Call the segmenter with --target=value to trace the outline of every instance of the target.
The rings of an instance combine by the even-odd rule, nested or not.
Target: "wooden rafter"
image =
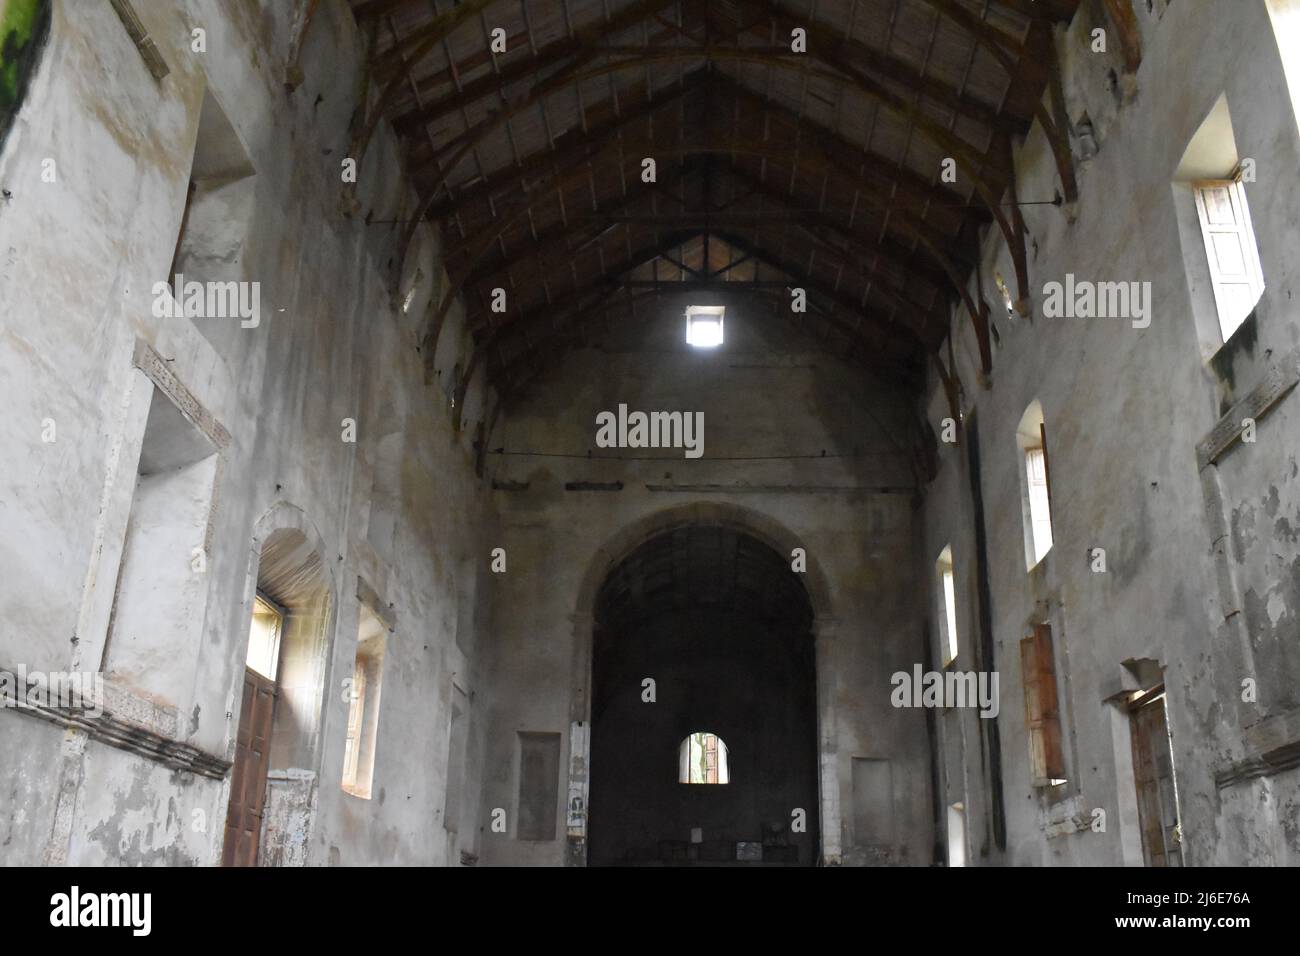
[[[487,369],[498,386],[579,331],[584,338],[663,286],[667,270],[681,293],[720,281],[780,310],[785,277],[810,290],[809,324],[870,363],[895,362],[910,369],[945,336],[954,294],[973,323],[983,372],[991,369],[990,322],[975,268],[980,227],[992,221],[1008,243],[1021,309],[1028,307],[1027,235],[1017,196],[1014,142],[1036,122],[1046,134],[1067,203],[1077,195],[1053,29],[1074,14],[1081,0],[876,0],[879,33],[863,30],[864,3],[841,7],[812,0],[733,0],[696,4],[681,0],[509,0],[460,0],[350,0],[359,20],[386,27],[394,39],[368,61],[380,91],[353,127],[350,155],[359,161],[378,124],[387,117],[406,147],[405,163],[417,190],[416,210],[405,222],[394,258],[401,265],[420,221],[442,221],[449,281],[427,314],[422,348],[430,365],[452,304],[463,301],[476,346],[456,386],[458,411],[473,377]],[[1123,35],[1131,0],[1103,0],[1130,73],[1141,59],[1140,34]],[[506,288],[512,308],[502,316],[488,311],[491,288]],[[947,185],[939,176],[937,156],[956,160],[960,186]],[[504,54],[489,51],[488,28],[499,24],[509,30]],[[808,31],[806,55],[784,46],[794,25]],[[657,159],[659,183],[640,182],[641,158]],[[739,270],[716,259],[722,243],[748,267]],[[629,274],[630,263],[644,253],[659,267]],[[482,35],[450,35],[475,18]]]
[[[1119,36],[1125,67],[1125,73],[1135,74],[1140,66],[1142,57],[1141,34],[1131,0],[1104,0],[1106,11]]]

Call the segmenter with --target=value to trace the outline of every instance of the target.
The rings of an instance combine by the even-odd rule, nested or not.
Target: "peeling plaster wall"
[[[995,849],[988,812],[967,813],[976,863],[1119,864],[1134,862],[1131,780],[1124,777],[1128,731],[1104,699],[1126,687],[1123,660],[1148,657],[1164,665],[1188,864],[1296,863],[1300,845],[1300,794],[1294,769],[1218,787],[1214,778],[1260,752],[1300,739],[1294,717],[1300,673],[1296,628],[1300,607],[1300,483],[1300,397],[1291,391],[1258,423],[1258,442],[1233,446],[1217,463],[1222,517],[1203,492],[1196,447],[1233,403],[1252,393],[1270,366],[1300,345],[1296,222],[1300,220],[1300,144],[1278,49],[1263,0],[1230,4],[1230,15],[1207,17],[1197,3],[1137,5],[1144,55],[1131,102],[1105,76],[1118,58],[1088,54],[1089,6],[1058,39],[1072,120],[1088,108],[1100,145],[1096,156],[1078,165],[1080,197],[1074,221],[1053,206],[1026,206],[1033,321],[997,319],[1002,335],[989,388],[980,387],[969,318],[954,316],[966,409],[977,410],[995,647],[1002,691],[1001,732],[1008,838],[1005,854]],[[1226,91],[1240,157],[1255,158],[1259,180],[1246,186],[1267,287],[1255,315],[1212,364],[1203,361],[1191,296],[1211,293],[1187,278],[1171,181],[1185,147],[1215,102]],[[1052,621],[1068,786],[1053,801],[1031,788],[1018,643],[1033,619]],[[925,569],[951,540],[958,579],[959,630],[966,642],[977,638],[973,519],[963,446],[940,445],[940,474],[927,490],[918,560]],[[1054,547],[1034,572],[1025,570],[1016,427],[1035,397],[1044,409],[1051,469]],[[1044,318],[1042,286],[1069,273],[1082,280],[1151,282],[1154,308],[1150,327],[1142,331],[1119,319]],[[945,736],[944,800],[987,806],[990,789],[978,752],[961,753],[957,729]],[[1042,131],[1037,126],[1016,156],[1021,199],[1049,199],[1060,186]],[[1076,831],[1071,815],[1106,809],[1108,832]],[[986,257],[1012,276],[1004,243],[996,233],[985,238]],[[950,413],[934,378],[928,409],[933,425]],[[1227,521],[1226,563],[1215,565],[1216,521]],[[1259,682],[1259,702],[1238,704],[1244,677]],[[1090,571],[1089,549],[1106,548],[1108,573]],[[1000,302],[990,279],[982,293],[989,302]],[[1240,596],[1240,615],[1230,605],[1233,588]]]
[[[429,386],[418,347],[421,318],[445,284],[436,235],[421,231],[398,284],[397,226],[364,223],[397,218],[411,206],[392,135],[381,128],[361,168],[357,215],[342,215],[340,173],[364,43],[343,0],[322,2],[303,54],[306,82],[292,95],[282,85],[293,4],[193,2],[136,5],[172,73],[155,82],[108,4],[54,2],[50,41],[0,158],[0,181],[14,196],[0,205],[0,441],[9,452],[0,481],[0,666],[47,670],[100,666],[144,424],[131,361],[138,337],[150,345],[200,408],[230,434],[218,475],[203,593],[190,641],[176,642],[172,681],[136,707],[157,717],[158,733],[223,760],[232,758],[256,567],[254,528],[277,507],[299,515],[319,548],[331,598],[320,733],[298,773],[315,775],[315,788],[277,782],[271,812],[272,863],[445,864],[475,850],[476,834],[463,830],[457,843],[442,826],[452,679],[471,695],[466,800],[476,799],[481,733],[472,648],[489,620],[474,579],[480,531],[493,526],[468,440],[452,435],[447,404],[436,383],[463,355],[462,316],[453,309]],[[220,859],[229,782],[169,768],[156,760],[1,709],[0,742],[8,784],[0,793],[0,863],[211,864]],[[245,330],[236,319],[155,318],[151,286],[164,276],[175,248],[205,89],[221,104],[256,171],[236,278],[260,281],[261,324]],[[352,674],[361,589],[391,612],[372,800],[350,797],[340,789],[347,710],[340,681]],[[464,435],[471,436],[491,396],[469,394]],[[190,52],[193,27],[206,29],[207,53]],[[357,443],[341,441],[343,418],[357,420]],[[381,461],[379,440],[395,434],[400,448]],[[57,182],[40,181],[45,157],[57,160]],[[399,306],[417,271],[421,277],[408,313]],[[388,490],[381,504],[368,504],[377,474]],[[41,442],[44,419],[57,423],[57,441]]]
[[[489,544],[506,549],[507,570],[482,582],[496,608],[491,646],[484,655],[485,682],[491,689],[481,814],[484,863],[561,865],[566,859],[564,806],[570,761],[570,714],[587,720],[591,602],[607,568],[668,520],[734,520],[787,555],[794,545],[806,548],[816,613],[819,731],[823,756],[821,814],[831,830],[821,849],[830,862],[861,863],[870,860],[929,864],[932,844],[929,755],[923,712],[890,707],[890,675],[917,662],[922,642],[911,561],[914,484],[909,465],[906,404],[859,367],[849,366],[742,300],[727,311],[725,345],[713,354],[685,346],[683,310],[642,311],[634,322],[619,320],[598,348],[569,351],[535,381],[489,436],[489,448],[579,456],[575,458],[490,456],[501,533]],[[520,731],[560,733],[562,744],[556,840],[538,842],[515,839]],[[616,411],[620,402],[631,410],[704,412],[704,456],[688,461],[680,450],[596,448],[597,412]],[[853,757],[877,757],[892,760],[894,839],[884,846],[859,845],[854,829]],[[623,482],[622,491],[565,491],[572,481]],[[650,462],[581,460],[589,451],[596,456],[665,456]],[[745,456],[821,455],[823,460],[737,461]],[[506,810],[507,833],[492,832],[495,808]],[[872,804],[868,813],[886,815],[892,809]]]

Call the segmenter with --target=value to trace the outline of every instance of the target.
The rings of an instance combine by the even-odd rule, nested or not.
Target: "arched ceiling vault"
[[[1016,197],[1010,144],[1038,122],[1052,147],[1061,199],[1074,200],[1075,184],[1056,71],[1052,27],[1074,16],[1078,0],[354,0],[353,12],[371,40],[368,109],[356,119],[351,154],[360,160],[378,122],[387,117],[401,138],[420,202],[405,231],[403,253],[420,219],[440,223],[449,279],[424,318],[423,349],[429,363],[452,302],[463,300],[475,347],[457,385],[460,398],[479,369],[507,396],[570,343],[581,343],[666,294],[718,288],[750,294],[780,315],[793,287],[806,289],[808,311],[788,314],[832,349],[901,384],[915,386],[947,334],[953,302],[973,324],[985,369],[989,368],[988,306],[968,291],[981,226],[992,225],[1006,237],[1015,267],[1014,292],[1027,297],[1023,225],[1013,201]],[[493,313],[489,301],[495,288],[506,290],[508,311]],[[644,159],[655,159],[655,182],[642,181]],[[805,30],[806,51],[791,50],[795,29]],[[955,183],[941,176],[947,157],[956,163]]]

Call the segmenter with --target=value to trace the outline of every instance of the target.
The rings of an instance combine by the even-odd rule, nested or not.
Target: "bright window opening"
[[[1036,399],[1026,410],[1017,429],[1016,439],[1021,457],[1022,501],[1026,566],[1031,569],[1038,565],[1052,548],[1054,538],[1051,511],[1051,471],[1043,413],[1040,403]]]
[[[706,732],[694,732],[681,742],[679,749],[679,783],[694,784],[725,784],[730,783],[727,746],[717,735]]]
[[[1040,446],[1027,448],[1025,452],[1026,470],[1035,564],[1050,550],[1053,542],[1046,472],[1046,462],[1044,449]]]
[[[246,663],[248,667],[270,680],[276,680],[281,635],[283,626],[283,614],[279,609],[259,594],[255,599]]]
[[[697,348],[714,348],[723,343],[723,325],[725,306],[690,306],[687,310],[687,343]]]
[[[364,799],[370,799],[374,774],[384,656],[386,644],[386,632],[382,623],[368,608],[361,607],[357,649],[350,690],[349,712],[346,735],[342,787],[346,792]]]
[[[1246,170],[1236,144],[1231,110],[1226,95],[1220,96],[1188,144],[1175,173],[1173,186],[1179,220],[1179,234],[1195,320],[1204,358],[1210,358],[1252,315],[1265,289],[1260,256],[1248,206],[1245,183]]]
[[[1243,183],[1236,180],[1211,180],[1194,182],[1193,188],[1212,281],[1221,334],[1225,343],[1254,310],[1264,291],[1264,285],[1257,244],[1253,231]]]
[[[949,806],[947,813],[947,828],[948,834],[947,845],[948,867],[965,867],[967,862],[966,847],[966,822],[964,804],[959,802]]]
[[[940,615],[940,633],[942,653],[942,664],[946,667],[956,659],[958,652],[957,623],[955,603],[955,582],[951,551],[951,545],[943,549],[936,563],[936,573],[939,587]]]

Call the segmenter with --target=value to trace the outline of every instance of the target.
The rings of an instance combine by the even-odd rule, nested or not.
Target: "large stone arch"
[[[630,522],[600,545],[589,558],[573,604],[574,659],[572,663],[568,789],[566,804],[567,841],[566,865],[586,865],[586,804],[588,788],[590,697],[596,602],[605,578],[622,560],[651,538],[688,525],[711,525],[742,531],[787,557],[796,548],[805,548],[807,565],[802,578],[814,616],[812,627],[815,648],[818,727],[819,813],[821,863],[838,865],[841,855],[840,793],[836,741],[834,662],[839,623],[831,601],[831,585],[819,560],[796,533],[764,512],[726,502],[695,502],[655,511]]]
[[[326,707],[339,598],[338,582],[324,539],[304,510],[284,500],[272,504],[253,525],[240,620],[251,620],[255,596],[260,589],[286,612],[277,680],[279,695],[271,735],[268,783],[259,865],[304,865],[316,809],[316,794],[323,753]],[[237,658],[233,672],[240,675],[247,647],[247,633],[236,644]],[[238,713],[238,687],[234,688],[232,711]],[[234,738],[229,747],[233,757]]]

